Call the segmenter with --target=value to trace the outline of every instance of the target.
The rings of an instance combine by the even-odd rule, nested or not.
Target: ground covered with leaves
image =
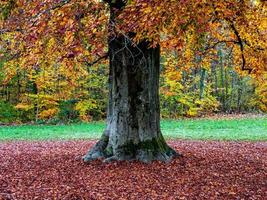
[[[0,143],[0,199],[64,199],[68,200],[75,199],[265,199],[267,195],[267,142],[242,142],[190,141],[169,141],[169,144],[185,156],[166,164],[157,162],[148,165],[136,162],[117,162],[105,164],[100,161],[96,161],[89,164],[83,164],[80,157],[93,145],[94,141],[61,141],[31,142],[21,141]]]

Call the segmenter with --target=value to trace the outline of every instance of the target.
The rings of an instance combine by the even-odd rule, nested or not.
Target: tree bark
[[[120,36],[110,42],[110,60],[109,95],[109,100],[107,120],[107,126],[101,138],[97,143],[83,158],[84,162],[88,162],[95,159],[99,159],[103,158],[107,161],[118,160],[137,160],[148,163],[154,160],[168,161],[178,155],[173,149],[168,146],[164,139],[160,130],[159,84],[160,64],[160,50],[159,46],[155,48],[150,48],[148,42],[143,41],[136,46],[132,46],[128,38],[124,36]]]
[[[204,99],[203,98],[205,87],[205,82],[206,74],[206,70],[207,69],[203,68],[201,70],[200,85],[199,83],[200,87],[199,85],[200,89],[200,99]]]
[[[154,160],[168,161],[178,155],[173,149],[168,146],[164,139],[160,130],[160,115],[159,92],[160,56],[160,47],[150,48],[149,42],[143,41],[136,45],[130,40],[134,33],[128,33],[128,35],[121,33],[116,33],[115,36],[110,35],[109,42],[109,61],[110,65],[109,82],[109,97],[107,117],[107,126],[100,140],[95,145],[83,158],[84,162],[88,162],[97,159],[104,159],[104,161],[123,160],[137,160],[148,163]],[[118,0],[116,1],[108,1],[111,8],[110,21],[110,27],[115,28],[116,19],[116,12],[123,9],[124,5],[124,1]],[[117,30],[110,30],[114,33]]]
[[[219,58],[220,68],[221,84],[221,95],[222,109],[225,113],[226,109],[226,102],[225,87],[225,82],[224,77],[225,79],[224,72],[224,66],[223,55],[224,57],[222,49],[220,48],[218,52]]]

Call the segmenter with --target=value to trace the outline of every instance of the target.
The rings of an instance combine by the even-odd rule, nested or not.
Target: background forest
[[[51,124],[98,120],[104,119],[106,115],[108,66],[105,62],[88,67],[85,66],[83,71],[79,68],[70,68],[60,65],[44,65],[37,69],[31,68],[31,70],[19,67],[15,64],[12,66],[4,67],[4,60],[0,64],[0,121],[2,124],[11,123],[27,123],[31,122],[40,123],[51,123]],[[242,72],[232,65],[232,52],[221,45],[216,48],[217,58],[205,66],[203,64],[198,67],[183,66],[179,65],[179,58],[172,52],[164,52],[161,61],[161,76],[160,83],[161,87],[160,91],[161,97],[161,118],[198,117],[218,113],[267,112],[267,92],[266,73],[257,79],[253,79],[247,72]]]

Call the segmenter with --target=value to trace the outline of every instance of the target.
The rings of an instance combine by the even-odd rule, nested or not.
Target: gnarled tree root
[[[153,161],[159,161],[168,162],[177,157],[183,156],[178,153],[170,147],[167,144],[162,137],[155,139],[139,142],[137,145],[130,141],[130,142],[113,150],[112,145],[109,144],[109,140],[108,136],[102,136],[101,138],[89,152],[83,157],[83,162],[88,163],[93,160],[101,159],[105,162],[120,161],[131,161],[136,160],[145,163],[150,163]]]

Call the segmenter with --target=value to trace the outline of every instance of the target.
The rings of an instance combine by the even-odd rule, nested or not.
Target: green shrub
[[[18,120],[19,113],[18,112],[14,107],[14,106],[9,103],[2,101],[0,101],[0,123],[9,123],[14,122]]]
[[[73,99],[71,100],[61,101],[59,104],[59,111],[57,115],[58,120],[63,123],[68,123],[81,121],[79,119],[79,113],[76,109],[75,111],[75,106],[78,101],[79,100]]]

